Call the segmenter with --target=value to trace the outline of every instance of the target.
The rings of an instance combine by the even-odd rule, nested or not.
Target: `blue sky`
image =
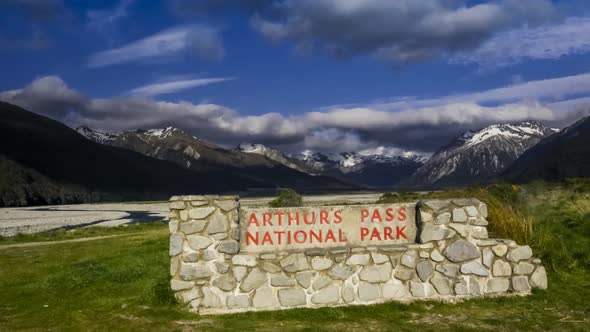
[[[561,127],[588,113],[590,90],[590,4],[586,1],[511,0],[481,1],[437,0],[413,1],[363,0],[351,1],[321,0],[249,0],[154,1],[142,0],[82,1],[39,0],[0,0],[0,98],[74,126],[85,125],[106,130],[119,130],[173,125],[228,147],[243,141],[260,142],[294,152],[305,149],[328,151],[346,150],[430,153],[462,131],[494,123],[533,119]]]

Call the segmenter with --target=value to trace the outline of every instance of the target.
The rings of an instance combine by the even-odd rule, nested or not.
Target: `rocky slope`
[[[115,134],[95,131],[86,127],[81,127],[76,130],[89,139],[109,145],[128,149],[154,158],[173,162],[190,170],[201,172],[207,172],[212,171],[238,175],[256,182],[265,183],[267,187],[289,187],[302,191],[332,189],[351,189],[355,187],[335,179],[322,176],[313,176],[304,172],[297,168],[269,158],[263,154],[231,151],[193,136],[178,128],[170,127],[160,129],[138,130],[126,131]],[[102,139],[106,136],[110,139]],[[272,157],[278,158],[278,154]]]
[[[545,127],[538,122],[526,121],[515,124],[503,124],[493,125],[479,130],[467,132],[457,137],[449,144],[438,151],[421,167],[417,170],[409,180],[402,183],[403,186],[414,188],[432,188],[469,185],[485,181],[500,174],[528,149],[535,145],[544,138],[553,134],[559,130]]]
[[[173,194],[184,193],[197,193],[224,192],[260,187],[272,188],[272,184],[257,181],[235,174],[219,171],[195,172],[166,161],[159,160],[128,150],[96,143],[85,138],[61,123],[25,110],[17,106],[0,102],[0,148],[0,154],[8,161],[1,170],[0,178],[14,180],[7,196],[15,192],[26,193],[18,195],[23,199],[6,199],[4,204],[17,205],[44,204],[58,202],[61,197],[76,197],[61,202],[79,201],[75,192],[80,192],[96,194],[100,199],[119,200],[166,199]],[[88,202],[87,198],[82,195],[81,199]],[[61,194],[61,189],[69,195]]]
[[[348,152],[337,154],[330,154],[307,151],[289,156],[276,149],[270,148],[260,144],[241,144],[236,150],[253,154],[258,154],[266,156],[289,167],[294,168],[312,174],[320,174],[337,178],[364,186],[377,188],[394,187],[399,181],[408,177],[422,165],[421,156],[408,155],[408,157],[398,156],[370,155],[364,155],[354,152]]]
[[[574,124],[555,134],[545,138],[536,145],[522,154],[504,173],[503,177],[511,181],[528,181],[540,179],[548,181],[559,181],[567,178],[590,177],[590,117],[585,117]]]

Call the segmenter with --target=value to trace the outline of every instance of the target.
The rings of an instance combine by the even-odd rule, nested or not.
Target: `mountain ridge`
[[[498,175],[513,163],[520,155],[546,137],[558,131],[556,128],[548,128],[535,121],[523,121],[519,123],[507,124],[495,124],[476,130],[471,130],[459,135],[448,144],[439,149],[435,154],[406,181],[401,184],[409,188],[430,188],[471,185],[489,180]]]

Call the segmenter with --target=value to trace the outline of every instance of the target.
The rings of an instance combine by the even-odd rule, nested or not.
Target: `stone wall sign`
[[[179,301],[200,314],[219,314],[245,311],[278,310],[300,307],[314,307],[380,303],[388,301],[408,301],[420,299],[454,299],[515,294],[526,295],[534,288],[547,289],[546,270],[528,245],[519,245],[512,240],[488,238],[487,205],[475,199],[428,200],[417,202],[387,205],[365,205],[275,209],[241,207],[238,196],[173,196],[170,201],[170,287]]]
[[[416,238],[416,203],[410,203],[398,204],[307,207],[299,208],[240,208],[241,234],[240,252],[265,252],[281,250],[313,248],[328,248],[346,246],[365,246],[410,243],[414,243]]]

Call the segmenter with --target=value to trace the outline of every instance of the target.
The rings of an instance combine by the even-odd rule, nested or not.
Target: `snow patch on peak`
[[[264,152],[271,149],[261,144],[246,143],[242,143],[238,145],[238,146],[235,150],[240,152],[249,153],[264,154]]]
[[[149,129],[142,133],[146,136],[160,139],[164,139],[171,136],[177,132],[181,132],[180,130],[174,127],[168,127],[164,128],[161,128]]]
[[[112,133],[104,131],[95,130],[90,128],[86,126],[81,126],[76,128],[77,132],[88,139],[101,144],[107,144],[113,142],[121,133]]]

